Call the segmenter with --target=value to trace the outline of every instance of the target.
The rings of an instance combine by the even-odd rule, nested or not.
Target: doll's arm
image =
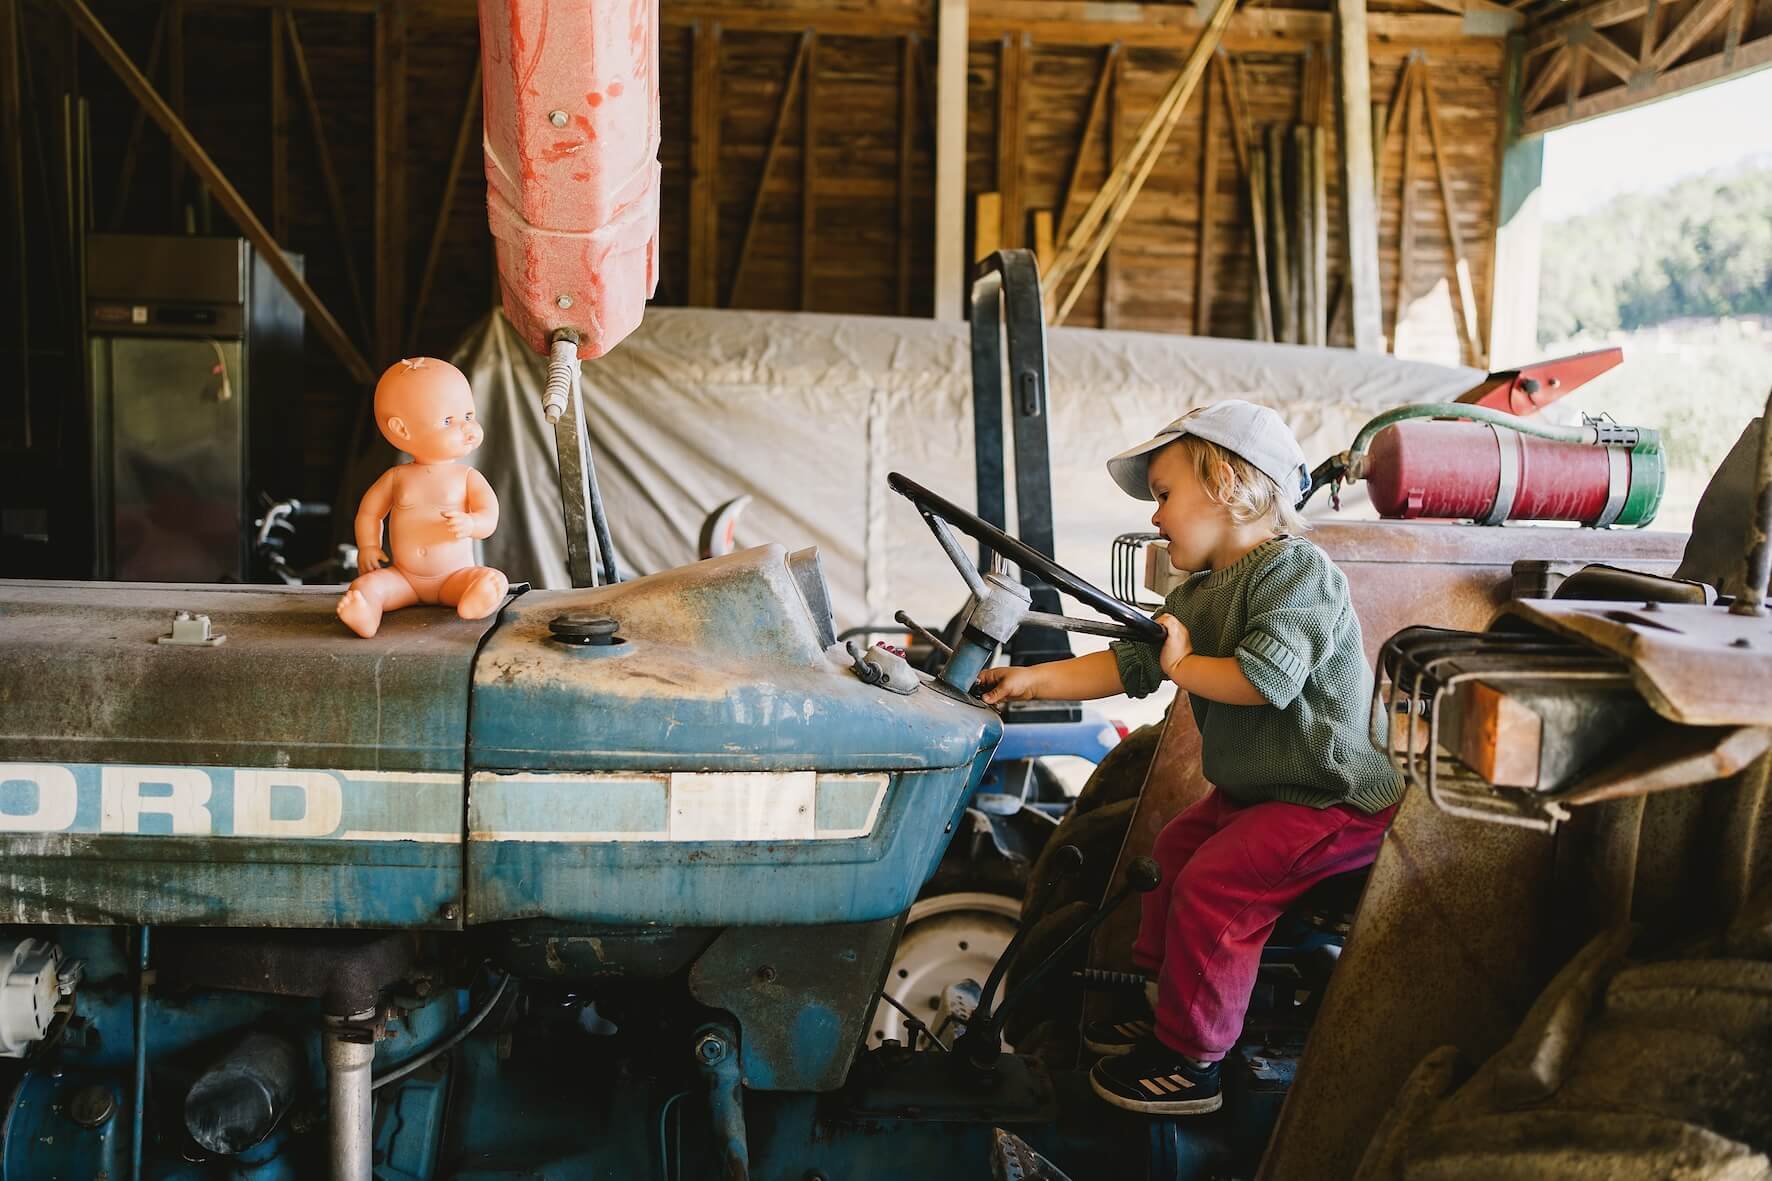
[[[450,527],[452,535],[458,538],[485,539],[495,531],[499,520],[499,508],[495,493],[478,470],[470,468],[468,472],[464,511],[445,511],[442,515]]]
[[[370,488],[361,499],[354,523],[354,534],[359,553],[359,569],[365,573],[377,570],[388,562],[388,554],[382,546],[382,523],[391,510],[394,495],[395,469],[389,469]]]

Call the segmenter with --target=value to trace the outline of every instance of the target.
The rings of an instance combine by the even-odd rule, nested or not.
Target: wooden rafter
[[[1731,64],[1749,25],[1756,0],[1732,0],[1723,53],[1725,64]]]
[[[785,140],[789,114],[793,109],[806,68],[814,34],[808,30],[801,33],[774,119],[769,145],[765,154],[724,306],[737,306],[767,195],[768,187]]]
[[[1398,335],[1412,291],[1413,268],[1415,247],[1415,171],[1419,145],[1422,105],[1412,93],[1406,93],[1403,101],[1406,106],[1399,227],[1399,257],[1390,343],[1392,353],[1396,352]]]
[[[338,175],[326,135],[308,61],[293,11],[286,9],[284,13],[288,46],[294,61],[297,79],[315,146],[315,151],[344,269],[362,339],[366,344],[373,339],[364,293]]]
[[[1654,63],[1657,70],[1666,70],[1682,58],[1728,13],[1732,0],[1694,0],[1694,5],[1662,41],[1655,51]]]
[[[1638,62],[1620,46],[1604,34],[1584,24],[1571,31],[1569,40],[1572,45],[1577,45],[1589,55],[1593,60],[1622,81],[1630,81],[1638,68]]]
[[[1639,69],[1648,72],[1652,70],[1654,53],[1658,42],[1662,11],[1659,0],[1650,0],[1649,7],[1644,13],[1641,30],[1637,63]]]
[[[457,131],[419,285],[414,299],[404,352],[411,354],[417,350],[419,333],[446,237],[460,174],[475,130],[481,123],[482,67],[477,55],[474,69],[458,121]]]
[[[109,222],[110,229],[114,232],[120,228],[130,194],[140,141],[147,117],[145,107],[138,104],[134,113],[120,169],[115,198]],[[156,23],[143,75],[151,80],[158,70],[169,10],[162,8]]]
[[[1527,88],[1522,98],[1522,105],[1525,111],[1537,111],[1569,70],[1571,51],[1568,47],[1560,47],[1550,59],[1542,66],[1538,75]]]
[[[1469,255],[1465,248],[1452,182],[1452,174],[1446,159],[1446,139],[1440,122],[1436,96],[1430,72],[1424,61],[1420,74],[1419,83],[1443,208],[1448,241],[1452,250],[1454,283],[1467,359],[1480,367],[1486,363],[1487,348],[1481,334]]]
[[[718,181],[720,119],[719,90],[720,45],[722,26],[718,21],[696,22],[691,29],[692,88],[691,101],[691,162],[687,246],[687,301],[694,306],[711,307],[716,305],[718,238]]]
[[[1638,86],[1617,85],[1580,97],[1571,108],[1565,104],[1529,112],[1521,127],[1523,134],[1537,134],[1555,129],[1576,121],[1597,117],[1767,66],[1772,66],[1772,36],[1762,36],[1738,46],[1733,57],[1722,51],[1662,71],[1650,84]]]
[[[1070,232],[1078,204],[1081,178],[1089,152],[1098,134],[1098,127],[1107,113],[1107,99],[1123,48],[1118,42],[1106,47],[1098,73],[1089,109],[1073,160],[1055,224],[1055,238],[1062,242]]]
[[[272,239],[268,230],[166,102],[146,79],[82,0],[63,0],[75,26],[171,140],[177,153],[200,177],[226,213],[237,224],[279,280],[301,306],[311,326],[357,380],[367,384],[375,379],[373,372],[321,300]]]
[[[1383,163],[1386,149],[1394,133],[1402,126],[1408,103],[1408,98],[1419,59],[1419,53],[1411,52],[1399,71],[1394,92],[1387,109],[1388,113],[1380,142],[1374,146],[1374,190],[1382,195],[1383,185]]]
[[[1210,336],[1213,292],[1213,253],[1218,181],[1218,105],[1213,98],[1222,85],[1214,82],[1215,69],[1201,79],[1204,116],[1201,139],[1200,189],[1198,207],[1193,324],[1193,335]]]

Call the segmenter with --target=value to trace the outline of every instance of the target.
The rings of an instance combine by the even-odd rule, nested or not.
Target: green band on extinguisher
[[[1630,483],[1625,505],[1614,523],[1618,526],[1643,527],[1652,522],[1663,498],[1666,481],[1666,460],[1660,446],[1659,433],[1645,430],[1630,454]]]

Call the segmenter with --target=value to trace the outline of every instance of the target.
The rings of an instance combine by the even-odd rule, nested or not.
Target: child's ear
[[[386,421],[386,428],[388,433],[402,440],[410,440],[411,432],[400,416],[390,416]]]

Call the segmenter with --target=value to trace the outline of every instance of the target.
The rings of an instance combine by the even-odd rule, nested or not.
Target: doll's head
[[[411,455],[417,463],[451,462],[473,452],[483,440],[483,431],[476,419],[472,392],[464,375],[450,363],[432,357],[404,359],[387,368],[377,384],[374,397],[374,413],[379,429],[391,445]]]

